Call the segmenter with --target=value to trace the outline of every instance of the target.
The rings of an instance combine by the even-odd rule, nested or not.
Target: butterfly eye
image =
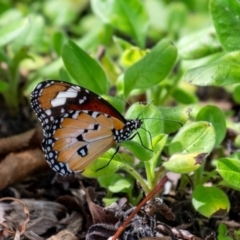
[[[42,147],[47,161],[52,169],[64,176],[82,171],[90,164],[105,152],[114,146],[121,142],[132,139],[134,132],[142,126],[143,121],[138,119],[134,120],[126,120],[113,106],[96,94],[85,88],[65,82],[50,80],[39,83],[31,93],[31,104],[39,119],[42,125],[44,136]]]

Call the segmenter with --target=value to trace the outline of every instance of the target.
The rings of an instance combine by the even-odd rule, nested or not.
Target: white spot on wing
[[[93,112],[92,115],[93,118],[96,118],[98,114],[98,112]]]
[[[37,89],[41,88],[42,86],[41,82],[39,85],[38,83]]]
[[[79,115],[79,111],[76,111],[72,116],[73,119],[77,119],[77,118]]]
[[[69,90],[63,92],[59,92],[57,96],[55,97],[58,98],[75,98],[77,95],[77,91],[70,91],[73,89],[69,89]]]
[[[44,112],[48,115],[51,115],[52,113],[51,109],[49,109]]]
[[[56,98],[52,100],[51,101],[51,105],[54,107],[58,106],[63,105],[66,103],[66,98],[59,98],[61,99]]]

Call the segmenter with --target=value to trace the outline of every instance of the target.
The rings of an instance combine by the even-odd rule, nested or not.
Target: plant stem
[[[138,181],[142,188],[146,195],[147,194],[150,192],[150,189],[146,182],[135,169],[126,164],[121,167],[121,168],[128,172],[130,174]]]
[[[151,159],[150,161],[146,161],[144,162],[146,174],[147,178],[148,186],[151,190],[152,188],[152,183],[154,176],[153,177],[154,173],[152,170],[151,163]]]

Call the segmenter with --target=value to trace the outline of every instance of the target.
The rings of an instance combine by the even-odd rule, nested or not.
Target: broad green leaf
[[[112,192],[123,192],[127,190],[133,186],[131,181],[125,177],[117,173],[114,174],[110,176],[112,177],[107,176],[99,177],[98,180],[99,182],[101,187],[107,188]]]
[[[173,92],[172,94],[174,98],[178,103],[187,104],[192,104],[197,102],[198,100],[196,96],[197,95],[193,93],[188,91],[188,90],[181,87],[177,87]]]
[[[130,0],[126,1],[122,0],[115,1],[109,0],[92,0],[91,3],[93,11],[96,15],[100,17],[103,22],[111,25],[112,27],[117,29],[128,34],[137,42],[138,46],[142,48],[144,47],[146,35],[148,27],[148,17],[144,7],[139,0]]]
[[[4,26],[1,26],[0,31],[0,47],[1,47],[9,43],[20,36],[25,30],[29,25],[30,24],[28,19],[26,17],[25,19],[17,20],[11,22]]]
[[[143,144],[145,144],[145,147],[151,148],[152,144],[151,142],[155,136],[156,136],[163,132],[163,119],[161,113],[158,108],[151,104],[149,105],[145,105],[137,103],[134,103],[128,110],[126,114],[126,119],[142,119],[143,123],[138,131],[141,137]],[[140,143],[138,135],[133,139],[136,140],[138,139],[139,144]]]
[[[63,45],[62,56],[66,69],[79,85],[84,87],[98,94],[106,94],[107,90],[107,79],[105,74],[100,65],[85,52],[73,42],[69,41]]]
[[[173,139],[169,146],[169,151],[170,155],[177,153],[210,153],[214,147],[215,145],[215,132],[213,127],[210,123],[202,121],[200,122],[194,122],[184,126],[180,130],[177,134]]]
[[[189,173],[198,169],[204,162],[204,161],[206,154],[204,153],[191,153],[189,154],[175,154],[171,156],[169,160],[163,163],[163,166],[168,170],[172,172],[183,174]]]
[[[240,160],[238,160],[230,158],[223,158],[217,160],[217,170],[218,172],[221,176],[229,185],[234,187],[236,189],[240,190]]]
[[[196,186],[193,193],[192,203],[196,210],[200,213],[206,217],[214,217],[214,216],[218,217],[222,217],[227,214],[230,208],[230,204],[227,195],[220,189],[216,187],[212,187]]]
[[[120,179],[117,181],[112,185],[108,186],[108,188],[111,192],[115,193],[120,192],[125,192],[127,189],[127,192],[130,187],[131,189],[132,184],[129,180],[125,178],[126,179]]]
[[[61,79],[65,81],[73,83],[74,82],[71,77],[67,71],[63,66],[59,71],[59,75],[60,79]]]
[[[208,86],[212,85],[217,86],[223,86],[231,84],[240,83],[240,51],[236,51],[236,52],[227,53],[219,59],[207,65],[199,67],[194,68],[187,71],[184,77],[184,80],[192,84],[195,84],[201,86]]]
[[[219,39],[224,49],[228,50],[226,51],[231,51],[240,50],[239,40],[240,24],[240,5],[239,1],[233,0],[211,0],[210,3],[210,10],[215,28]]]
[[[120,144],[127,148],[135,154],[140,160],[144,161],[148,160],[152,157],[153,153],[153,152],[148,149],[152,149],[153,145],[153,139],[158,135],[163,132],[163,125],[161,112],[158,109],[158,108],[152,105],[144,105],[137,103],[136,103],[129,108],[126,114],[126,119],[142,119],[143,122],[140,129],[137,130],[137,134],[136,135],[131,142],[127,141]]]
[[[179,55],[184,59],[196,59],[201,58],[220,51],[222,50],[222,48],[216,36],[215,30],[214,30],[212,26],[208,28],[200,31],[195,32],[191,34],[188,34],[184,37],[180,39],[177,45],[179,51]]]
[[[132,141],[125,141],[121,143],[120,144],[120,145],[129,150],[141,161],[146,161],[151,159],[153,155],[153,152],[149,149],[145,148],[145,144],[144,146],[140,143]],[[140,136],[141,138],[141,135]]]
[[[189,119],[189,116],[191,109],[189,106],[178,106],[174,107],[159,107],[163,117],[164,128],[164,132],[168,134],[168,133],[172,133],[177,131],[178,129],[182,127],[185,122]]]
[[[141,89],[145,89],[153,86],[165,79],[170,72],[174,65],[176,59],[177,53],[175,46],[170,42],[165,39],[155,45],[149,53],[143,58],[134,64],[126,70],[124,77],[124,88],[125,96],[127,96],[133,89],[137,88]]]
[[[196,121],[205,121],[210,122],[213,126],[215,130],[216,136],[216,146],[220,144],[224,138],[226,133],[226,122],[225,117],[221,109],[220,110],[217,106],[207,105],[200,110],[196,117]]]
[[[106,152],[101,156],[93,162],[83,171],[82,175],[86,177],[93,178],[107,176],[114,174],[123,164],[121,158],[119,154],[115,154],[116,150],[115,149],[111,149],[107,152]]]

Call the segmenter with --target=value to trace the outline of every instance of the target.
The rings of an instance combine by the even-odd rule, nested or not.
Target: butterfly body
[[[39,83],[33,91],[31,95],[31,103],[33,108],[42,124],[44,136],[42,147],[47,161],[52,169],[64,176],[77,172],[82,171],[91,163],[109,149],[120,142],[125,141],[131,138],[134,131],[141,127],[142,121],[137,119],[135,120],[126,120],[113,106],[96,94],[82,87],[64,82],[50,80]]]

